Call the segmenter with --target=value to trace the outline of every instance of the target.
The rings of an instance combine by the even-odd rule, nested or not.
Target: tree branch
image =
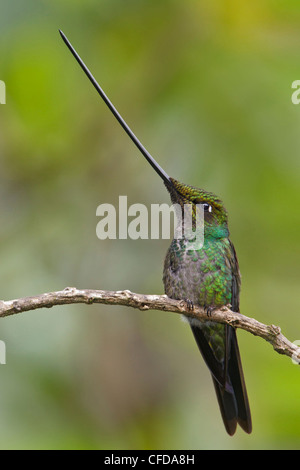
[[[81,303],[92,304],[97,303],[113,305],[121,305],[135,308],[141,310],[147,310],[151,309],[184,314],[189,317],[204,321],[210,320],[219,323],[228,324],[234,327],[243,329],[269,342],[278,353],[289,356],[295,361],[300,362],[300,348],[283,336],[279,327],[274,325],[266,325],[254,319],[232,311],[227,307],[213,310],[208,316],[207,312],[202,307],[194,306],[193,310],[189,310],[187,303],[184,301],[179,301],[171,299],[164,295],[146,295],[133,293],[127,290],[121,291],[90,290],[88,289],[80,290],[73,287],[68,287],[61,291],[47,293],[32,297],[28,297],[7,301],[0,301],[0,317],[4,317],[24,312],[41,308],[49,308],[58,305]]]

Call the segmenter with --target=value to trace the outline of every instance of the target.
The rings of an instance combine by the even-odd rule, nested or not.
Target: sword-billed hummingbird
[[[205,322],[188,318],[191,328],[200,351],[211,373],[223,421],[228,434],[234,435],[238,423],[248,434],[252,429],[250,411],[237,340],[235,327],[214,322],[209,319],[210,312],[215,308],[230,304],[235,312],[239,312],[239,296],[241,281],[237,257],[234,247],[229,238],[227,212],[221,201],[217,196],[198,188],[181,183],[167,175],[145,148],[134,134],[108,98],[91,73],[61,30],[60,32],[63,40],[106,104],[129,136],[164,182],[169,193],[173,204],[178,204],[182,207],[189,207],[194,219],[195,211],[198,204],[202,205],[204,213],[204,243],[199,247],[192,247],[189,239],[184,236],[180,238],[174,238],[165,257],[163,277],[165,292],[170,298],[187,301],[188,308],[198,305],[207,309],[208,318]]]

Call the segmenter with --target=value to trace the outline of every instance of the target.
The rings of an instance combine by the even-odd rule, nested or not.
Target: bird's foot
[[[194,309],[194,305],[193,301],[192,301],[189,299],[185,299],[185,301],[187,305],[187,310],[189,311],[193,311]]]
[[[210,317],[211,317],[213,311],[216,310],[216,307],[208,306],[210,307],[207,307],[205,308],[207,316]]]

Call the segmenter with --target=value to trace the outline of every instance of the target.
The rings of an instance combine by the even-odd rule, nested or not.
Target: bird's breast
[[[230,243],[228,239],[220,239],[210,241],[206,240],[203,247],[198,250],[192,250],[188,249],[188,243],[184,239],[178,240],[174,239],[172,242],[165,259],[163,280],[166,294],[171,298],[189,300],[198,305],[206,307],[216,307],[230,303],[231,299],[232,273],[229,258],[229,253]]]

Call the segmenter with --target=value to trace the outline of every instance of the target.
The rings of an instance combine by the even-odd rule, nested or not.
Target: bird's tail
[[[226,430],[229,435],[234,435],[238,423],[246,433],[251,433],[252,427],[250,410],[239,351],[235,329],[233,327],[226,325],[226,352],[224,361],[220,362],[216,358],[211,347],[208,343],[203,333],[199,327],[195,325],[191,325],[192,330],[201,353],[211,372],[221,413]]]

